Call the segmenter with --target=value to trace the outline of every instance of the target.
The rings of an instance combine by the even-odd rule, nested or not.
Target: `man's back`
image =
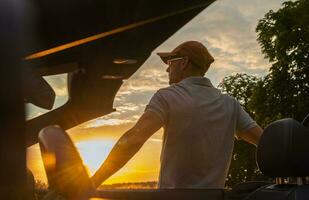
[[[150,137],[163,126],[165,130],[161,155],[161,167],[159,181],[159,188],[223,188],[229,165],[231,158],[234,140],[234,135],[237,131],[237,136],[252,144],[256,145],[261,137],[263,131],[251,118],[243,109],[235,99],[226,95],[220,93],[220,91],[214,88],[208,79],[203,77],[209,68],[214,59],[202,43],[195,41],[187,41],[176,47],[173,51],[157,53],[164,63],[168,65],[167,69],[170,87],[161,89],[152,97],[143,114],[132,128],[125,132],[117,142],[110,153],[107,158],[92,178],[95,185],[99,185],[105,180],[126,164]]]
[[[164,123],[164,134],[162,151],[161,156],[161,167],[159,181],[159,188],[223,188],[231,157],[234,141],[234,135],[236,131],[241,131],[257,125],[241,107],[235,99],[222,93],[211,85],[209,79],[202,77],[188,77],[182,81],[167,88],[161,89],[154,95],[146,109],[156,112]]]

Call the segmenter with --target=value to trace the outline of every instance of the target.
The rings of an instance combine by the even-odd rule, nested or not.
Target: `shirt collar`
[[[199,76],[191,76],[189,77],[188,77],[182,80],[180,83],[186,83],[200,85],[208,87],[214,87],[209,79],[205,77]]]

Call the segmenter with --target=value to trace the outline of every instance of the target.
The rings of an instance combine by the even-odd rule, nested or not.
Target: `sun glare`
[[[143,147],[143,152],[138,153],[133,159],[128,162],[125,166],[111,177],[104,182],[104,184],[124,183],[131,182],[136,182],[151,181],[156,180],[157,175],[159,170],[159,151],[153,152],[155,149],[159,149],[161,144],[156,141],[149,140]],[[95,173],[107,157],[112,148],[116,142],[116,140],[110,139],[96,139],[79,142],[76,143],[76,146],[81,156],[85,166],[88,171],[90,177]]]
[[[135,182],[139,182],[156,181],[158,177],[160,152],[162,142],[160,138],[161,131],[160,133],[152,137],[143,145],[142,150],[135,155],[125,166],[103,183],[104,184],[109,184]],[[119,137],[97,137],[86,135],[90,137],[88,138],[73,137],[75,134],[70,134],[73,141],[78,151],[88,173],[90,178],[94,174],[106,159]],[[35,179],[47,184],[47,180],[41,156],[39,145],[37,144],[29,148],[27,154],[27,164],[29,169],[33,172]],[[48,164],[52,164],[56,161],[54,157],[50,156]]]
[[[88,171],[91,177],[94,173],[95,173],[100,166],[107,157],[113,146],[116,142],[115,140],[99,139],[94,139],[96,140],[92,140],[84,141],[76,143],[76,146]]]

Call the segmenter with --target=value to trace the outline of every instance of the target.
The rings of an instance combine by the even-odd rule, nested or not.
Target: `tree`
[[[237,74],[225,77],[219,85],[218,88],[224,93],[226,93],[236,98],[245,109],[248,112],[252,114],[249,108],[248,109],[248,104],[254,91],[256,86],[259,79],[257,77],[250,75],[238,73]]]
[[[235,140],[234,150],[230,167],[226,183],[227,186],[230,187],[238,183],[256,179],[260,174],[256,165],[255,156],[255,147],[241,140]],[[254,118],[254,114],[249,108],[250,101],[259,80],[259,79],[254,76],[249,75],[245,74],[238,74],[225,77],[218,87],[224,93],[226,93],[236,98],[247,112]]]
[[[282,109],[281,107],[277,105],[278,101],[277,100],[277,93],[273,87],[272,86],[272,78],[270,74],[266,75],[266,76],[259,79],[256,84],[254,92],[251,97],[250,101],[248,104],[248,108],[253,114],[254,112],[254,118],[258,123],[261,127],[265,128],[266,126],[272,122],[283,118],[288,116],[284,116],[280,110]]]
[[[262,52],[269,60],[272,64],[269,74],[262,80],[258,84],[257,91],[253,96],[250,108],[255,113],[257,117],[264,125],[279,118],[286,117],[292,117],[301,121],[309,111],[309,11],[309,0],[299,0],[294,2],[290,1],[283,3],[283,7],[276,12],[271,10],[266,14],[264,18],[259,21],[256,30],[258,34],[258,41],[262,48]]]
[[[259,78],[244,74],[237,74],[224,78],[219,87],[223,91],[238,99],[241,104],[248,113],[264,128],[270,123],[276,120],[288,117],[292,117],[300,121],[304,118],[309,111],[309,11],[309,0],[299,0],[293,2],[291,1],[283,3],[283,7],[275,12],[271,10],[259,22],[256,29],[258,36],[258,41],[261,46],[262,52],[272,65],[269,72],[265,77]],[[241,141],[236,141],[234,148],[233,157],[227,179],[226,186],[232,186],[237,183],[250,180],[265,179],[258,170],[255,161],[255,148],[252,146]]]

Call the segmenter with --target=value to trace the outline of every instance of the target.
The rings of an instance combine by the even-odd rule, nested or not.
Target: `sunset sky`
[[[104,160],[119,137],[134,124],[141,114],[153,94],[160,88],[168,86],[168,77],[165,71],[166,67],[155,53],[162,51],[169,51],[184,41],[191,40],[197,40],[205,44],[215,59],[215,61],[212,65],[206,76],[211,79],[215,87],[226,76],[237,73],[245,73],[258,76],[262,76],[267,73],[270,65],[261,53],[256,38],[255,28],[258,22],[270,9],[277,10],[281,5],[284,0],[218,0],[211,5],[185,26],[155,50],[145,63],[130,79],[126,80],[118,92],[114,102],[114,107],[118,110],[110,114],[85,123],[73,128],[68,131],[76,145],[86,166],[92,175]],[[157,180],[159,170],[162,130],[159,130],[143,147],[137,155],[121,170],[105,182],[107,184],[122,182],[150,181]],[[38,145],[28,148],[28,166],[34,174],[35,178],[46,182],[46,179]],[[57,75],[44,78],[51,84],[57,94],[55,107],[64,104],[67,99],[66,75]],[[47,111],[28,104],[28,118],[33,118]]]

